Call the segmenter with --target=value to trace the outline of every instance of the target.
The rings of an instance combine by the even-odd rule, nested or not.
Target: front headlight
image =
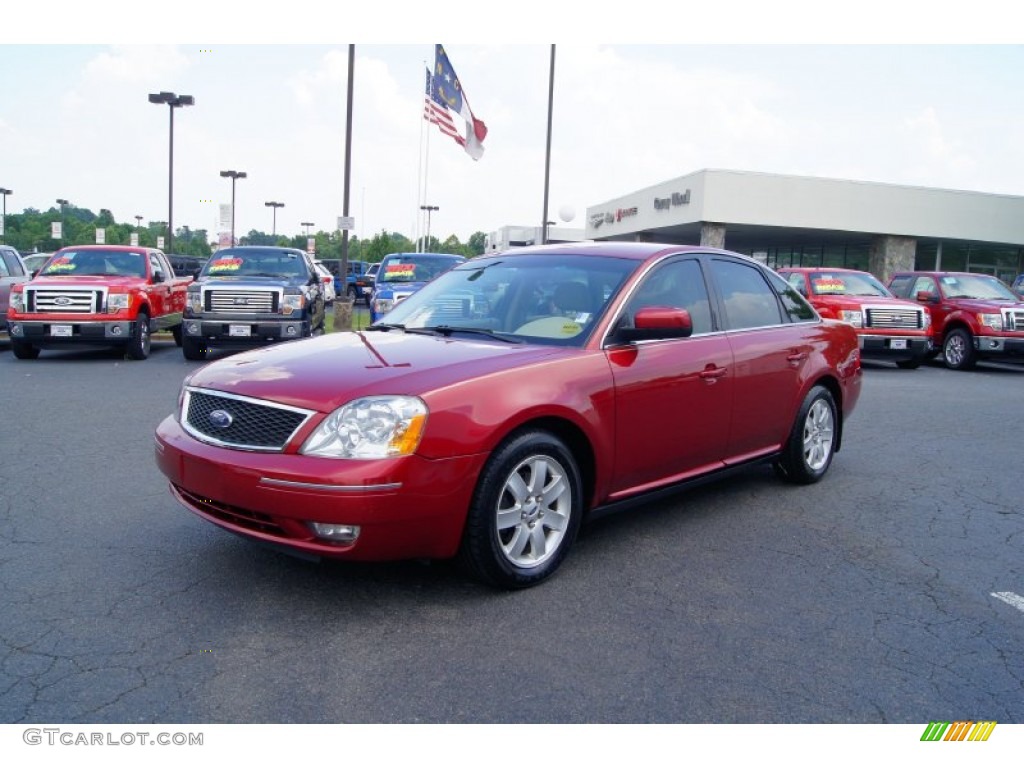
[[[354,400],[331,413],[307,439],[300,450],[301,454],[330,458],[363,459],[376,459],[410,455],[417,449],[424,430],[428,409],[420,398],[405,396],[372,396]]]
[[[977,316],[980,323],[997,331],[1003,331],[1002,315],[998,313],[979,313]]]
[[[199,291],[188,291],[186,294],[186,305],[191,312],[197,314],[201,314],[203,310],[202,303],[202,298]]]
[[[393,308],[394,301],[391,299],[375,299],[373,303],[374,305],[374,312],[377,314],[385,314]]]
[[[20,292],[12,292],[10,295],[9,304],[10,308],[13,312],[20,313],[24,311],[24,295]]]
[[[107,298],[107,308],[108,312],[115,312],[121,310],[125,310],[129,308],[131,298],[130,294],[124,293],[110,293]]]
[[[287,294],[282,297],[280,308],[281,314],[289,315],[295,312],[301,312],[304,305],[305,297],[301,294]]]
[[[839,319],[852,325],[857,328],[863,327],[863,319],[862,312],[858,310],[840,310],[839,315]]]

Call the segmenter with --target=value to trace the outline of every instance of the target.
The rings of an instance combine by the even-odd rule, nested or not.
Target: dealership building
[[[772,267],[797,266],[847,267],[869,271],[886,281],[894,271],[912,269],[983,272],[1010,281],[1024,270],[1024,197],[946,189],[714,169],[705,169],[586,208],[585,240],[644,241],[702,245],[748,254]]]

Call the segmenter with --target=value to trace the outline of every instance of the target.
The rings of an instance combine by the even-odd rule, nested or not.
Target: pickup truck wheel
[[[583,494],[581,476],[573,455],[560,439],[545,431],[528,431],[512,437],[500,445],[485,465],[473,496],[459,554],[460,564],[473,576],[489,584],[508,589],[528,587],[549,577],[566,557],[579,528],[583,512]]]
[[[203,346],[201,340],[186,335],[182,339],[182,351],[185,359],[192,361],[200,361],[205,359],[207,354],[207,348]]]
[[[12,350],[15,357],[20,360],[28,360],[38,358],[40,350],[29,343],[19,340],[11,340]]]
[[[355,286],[349,286],[347,289],[347,294],[350,301],[354,303],[358,300],[358,294],[357,290]]]
[[[838,437],[838,421],[836,404],[829,390],[821,385],[813,387],[803,401],[782,454],[776,464],[776,471],[784,479],[792,483],[803,484],[815,483],[825,475],[833,457]]]
[[[954,370],[970,370],[974,368],[977,360],[972,338],[968,331],[958,328],[953,330],[947,335],[943,344],[943,354],[946,366]]]
[[[140,312],[137,317],[131,338],[127,347],[126,353],[128,358],[134,360],[145,360],[149,355],[151,343],[149,323],[149,316],[144,312]]]
[[[172,327],[172,336],[175,342],[176,346],[181,347],[182,345],[183,332],[182,325],[180,324]]]

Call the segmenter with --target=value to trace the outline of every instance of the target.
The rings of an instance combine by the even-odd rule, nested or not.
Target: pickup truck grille
[[[1005,309],[1004,312],[1004,329],[1012,331],[1024,331],[1024,310]]]
[[[924,327],[923,316],[923,311],[911,308],[903,309],[877,308],[866,308],[865,313],[865,327],[876,329],[920,329]]]
[[[29,288],[25,290],[27,312],[48,313],[62,313],[81,314],[98,313],[104,309],[104,291],[95,289],[49,288]]]
[[[206,293],[204,309],[209,312],[220,313],[243,314],[276,313],[277,309],[277,292],[250,290],[214,290]]]
[[[259,400],[198,389],[187,389],[183,405],[183,425],[188,432],[198,439],[216,444],[248,450],[279,451],[283,449],[302,424],[311,416],[313,412]]]

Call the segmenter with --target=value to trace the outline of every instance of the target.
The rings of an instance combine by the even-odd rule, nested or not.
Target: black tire
[[[176,346],[181,347],[183,342],[182,340],[183,336],[183,328],[181,324],[178,324],[171,329],[172,336],[175,342]]]
[[[913,359],[896,361],[897,367],[907,370],[913,370],[918,368],[921,366],[925,359],[924,357],[918,357]]]
[[[13,339],[11,341],[12,351],[15,357],[20,360],[29,360],[39,358],[40,350],[29,343],[21,340]]]
[[[356,286],[349,286],[347,289],[347,294],[348,298],[354,305],[358,300],[358,292]]]
[[[126,349],[126,355],[129,359],[136,360],[144,360],[149,356],[151,345],[151,338],[148,314],[140,311],[134,325],[131,338]]]
[[[975,351],[971,334],[964,329],[956,328],[949,332],[945,338],[942,349],[944,361],[947,368],[963,371],[974,369],[977,361],[977,355]]]
[[[516,589],[532,586],[551,576],[565,559],[579,529],[583,513],[583,492],[580,472],[572,453],[560,439],[547,432],[533,430],[511,436],[498,447],[487,462],[478,480],[469,511],[458,558],[461,565],[470,575],[486,583],[506,589]]]
[[[202,340],[185,335],[182,339],[182,351],[185,359],[192,361],[200,361],[205,360],[208,349],[202,344]]]
[[[835,452],[839,435],[839,416],[833,396],[826,387],[818,385],[809,391],[799,410],[789,437],[775,466],[778,473],[786,481],[798,484],[811,484],[820,480],[828,470]]]

